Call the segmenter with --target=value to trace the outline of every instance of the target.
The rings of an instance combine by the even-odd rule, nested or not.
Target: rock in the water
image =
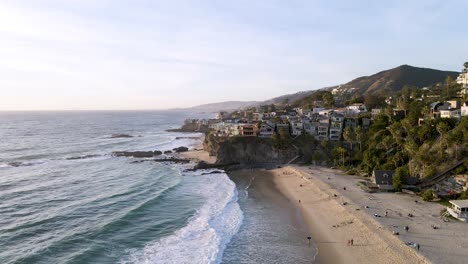
[[[183,152],[189,151],[188,150],[188,148],[186,147],[177,147],[179,148],[174,148],[173,150],[178,153]]]
[[[129,138],[134,137],[128,134],[113,134],[112,133],[111,138]]]
[[[190,160],[186,159],[181,159],[170,157],[171,158],[161,159],[154,159],[155,162],[164,162],[181,163],[183,164],[190,163]]]
[[[155,150],[154,153],[155,157],[156,156],[163,154],[163,152],[158,150]]]
[[[170,150],[166,150],[168,151],[164,151],[164,154],[171,154],[173,152]]]
[[[153,151],[117,151],[112,153],[113,156],[122,157],[120,156],[128,157],[132,157],[143,158],[152,157],[155,155]]]

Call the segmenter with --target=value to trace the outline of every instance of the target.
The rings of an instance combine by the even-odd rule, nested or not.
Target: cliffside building
[[[343,128],[344,120],[344,116],[339,114],[333,114],[330,119],[330,126],[329,139],[335,141],[337,141],[341,139],[342,132]]]

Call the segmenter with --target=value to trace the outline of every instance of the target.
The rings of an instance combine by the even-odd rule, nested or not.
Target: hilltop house
[[[440,111],[443,110],[450,110],[452,105],[448,102],[442,102],[438,101],[430,104],[431,117],[434,118],[440,117]]]
[[[441,110],[439,111],[441,119],[442,118],[453,118],[460,119],[461,117],[461,109],[454,109],[452,110]]]
[[[466,67],[458,77],[456,80],[457,83],[462,85],[462,89],[461,90],[459,93],[461,95],[467,95],[468,93],[468,70]]]
[[[394,171],[390,170],[374,170],[372,174],[372,181],[378,186],[381,191],[387,191],[394,190],[393,183],[393,179]]]
[[[347,108],[349,112],[358,114],[359,113],[367,112],[367,109],[365,105],[361,103],[356,103],[347,107]]]

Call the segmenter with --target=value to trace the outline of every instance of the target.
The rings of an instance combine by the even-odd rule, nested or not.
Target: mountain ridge
[[[233,110],[237,110],[242,108],[270,104],[281,104],[285,102],[293,103],[309,96],[319,91],[332,91],[341,96],[350,96],[367,94],[385,96],[390,96],[400,91],[407,85],[421,88],[437,84],[443,82],[449,76],[456,79],[460,72],[450,71],[446,71],[429,68],[417,67],[404,64],[397,67],[381,71],[371,75],[363,76],[358,77],[344,84],[326,87],[312,90],[300,91],[296,93],[288,94],[268,99],[264,101],[231,101],[201,105],[189,108],[184,108],[184,110],[191,110],[212,109],[208,111]]]

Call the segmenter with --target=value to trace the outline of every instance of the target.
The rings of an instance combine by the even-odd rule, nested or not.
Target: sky
[[[76,0],[0,0],[0,110],[101,110],[162,109],[193,106],[207,103],[237,100],[264,100],[280,95],[345,83],[357,77],[368,75],[404,64],[444,70],[460,71],[464,62],[468,60],[468,30],[466,23],[468,1],[432,0],[392,1],[294,1],[257,0],[213,1]]]

